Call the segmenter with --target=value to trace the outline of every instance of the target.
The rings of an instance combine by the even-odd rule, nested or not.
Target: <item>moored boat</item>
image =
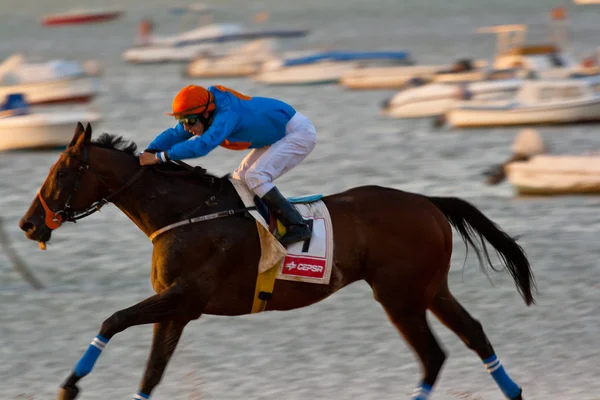
[[[498,101],[471,101],[461,102],[447,112],[445,116],[445,121],[449,126],[462,128],[467,127],[502,126],[542,124],[559,124],[596,121],[600,121],[600,77],[587,77],[583,78],[559,79],[533,79],[524,80],[514,99]]]
[[[72,130],[77,122],[96,122],[100,120],[100,114],[89,109],[81,109],[73,108],[58,110],[54,109],[46,111],[31,109],[26,103],[22,94],[9,94],[0,109],[0,151],[13,150],[36,149],[63,148],[68,145],[72,137]]]
[[[55,26],[94,23],[104,22],[116,19],[123,14],[123,10],[119,9],[90,9],[88,10],[84,9],[82,10],[75,10],[62,13],[58,13],[44,16],[41,20],[41,24],[47,26]]]

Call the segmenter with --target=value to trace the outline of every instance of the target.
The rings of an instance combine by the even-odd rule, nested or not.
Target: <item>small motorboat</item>
[[[179,36],[154,40],[147,44],[130,48],[123,53],[123,58],[130,63],[153,63],[176,62],[188,62],[199,57],[214,54],[223,43],[254,40],[262,38],[295,38],[307,35],[309,31],[302,29],[256,30],[242,29],[239,25],[227,24],[211,24]]]
[[[119,9],[84,9],[80,10],[74,10],[62,13],[53,14],[42,17],[41,24],[45,26],[56,26],[95,23],[104,22],[116,19],[123,14],[123,10]]]
[[[515,75],[510,71],[491,71],[484,80],[471,82],[451,82],[431,83],[423,82],[417,79],[414,84],[408,85],[406,89],[402,90],[383,102],[381,114],[394,118],[412,118],[435,117],[442,115],[460,103],[466,100],[472,101],[476,100],[511,99],[517,91],[521,85],[522,79],[516,78],[509,78]]]
[[[53,60],[48,62],[32,63],[26,62],[21,54],[15,54],[4,61],[0,66],[0,99],[12,93],[23,93],[29,104],[44,104],[89,102],[100,92],[100,65],[96,61],[90,60],[83,63],[64,60]]]
[[[462,102],[446,112],[445,121],[449,126],[461,128],[472,127],[507,126],[541,124],[559,124],[596,121],[600,121],[600,76],[566,79],[532,79],[524,80],[514,99],[495,101],[478,101],[474,100]]]
[[[272,39],[257,39],[241,46],[230,49],[223,55],[215,54],[208,54],[197,58],[187,64],[184,71],[184,75],[188,77],[203,78],[224,78],[249,76],[258,72],[264,62],[276,57],[274,48],[275,44]]]
[[[95,123],[101,119],[99,113],[86,109],[69,108],[60,110],[56,109],[45,111],[34,110],[26,103],[25,98],[22,94],[15,93],[6,96],[6,101],[0,107],[0,151],[32,149],[46,149],[63,148],[67,146],[72,138],[72,131],[77,121]]]
[[[420,65],[420,64],[404,66],[379,67],[361,68],[352,69],[344,73],[340,80],[340,84],[345,87],[351,89],[400,89],[405,87],[415,78],[430,82],[431,81],[446,81],[441,77],[462,75],[460,76],[464,77],[463,71],[478,71],[488,65],[485,60],[478,60],[474,62],[470,60],[459,60],[455,63],[446,65]]]
[[[411,63],[408,52],[404,51],[329,51],[319,52],[312,51],[301,56],[295,56],[281,57],[264,63],[259,72],[252,77],[253,80],[264,84],[279,85],[316,84],[338,83],[345,72],[357,68],[377,65],[381,66],[404,65]]]
[[[162,36],[154,34],[155,24],[146,18],[139,24],[136,42],[135,46],[126,50],[121,56],[128,62],[137,64],[144,63],[189,62],[197,58],[214,56],[225,43],[255,40],[262,38],[279,38],[302,37],[309,32],[305,29],[264,29],[252,28],[236,23],[213,23],[210,15],[211,9],[203,4],[196,4],[171,10],[181,16],[181,32],[177,34]],[[190,18],[194,18],[199,15],[199,21],[196,26],[190,29]]]
[[[600,194],[600,154],[547,154],[543,141],[535,129],[524,129],[518,134],[513,143],[513,155],[504,163],[494,167],[486,172],[487,178],[486,183],[493,185],[499,184],[506,179],[515,189],[518,195],[558,195],[581,194]]]

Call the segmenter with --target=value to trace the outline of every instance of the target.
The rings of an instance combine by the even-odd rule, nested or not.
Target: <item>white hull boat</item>
[[[82,76],[71,78],[59,79],[11,84],[0,84],[0,97],[4,97],[12,93],[22,93],[26,98],[29,104],[35,104],[80,103],[88,102],[94,98],[100,91],[100,78],[91,76]]]
[[[122,56],[127,62],[136,63],[188,62],[198,56],[203,52],[209,51],[214,48],[217,39],[226,35],[232,35],[241,32],[243,28],[240,24],[207,24],[179,34],[167,36],[151,36],[138,41],[142,42],[139,46],[133,47],[125,51]]]
[[[184,75],[190,77],[204,78],[231,77],[240,77],[249,76],[257,73],[265,62],[276,57],[275,55],[273,39],[258,39],[240,47],[233,48],[223,55],[214,54],[199,57],[190,62],[185,68]]]
[[[251,78],[256,82],[273,85],[294,85],[335,83],[339,82],[344,73],[353,69],[369,65],[392,65],[407,64],[409,55],[405,52],[348,52],[334,51],[332,52],[313,52],[307,55],[298,57],[284,57],[265,62],[260,71]]]
[[[581,78],[577,79],[555,80],[541,80],[525,81],[514,99],[509,101],[489,102],[481,102],[473,101],[461,103],[446,113],[445,120],[449,126],[461,128],[465,127],[506,126],[544,124],[558,124],[596,121],[600,121],[600,78]]]
[[[343,74],[340,79],[340,84],[345,87],[351,89],[387,89],[402,88],[412,79],[416,77],[428,79],[432,77],[440,68],[440,66],[432,65],[416,65],[412,66],[384,67],[360,68],[351,69]]]
[[[402,88],[414,78],[419,78],[428,81],[437,81],[436,77],[450,75],[456,76],[456,73],[444,73],[456,67],[456,65],[416,65],[404,66],[382,67],[360,68],[353,69],[344,73],[339,81],[341,85],[350,89],[387,89]],[[474,67],[478,69],[485,67],[487,62],[480,60],[475,63]]]
[[[86,76],[97,76],[101,74],[101,67],[99,62],[95,60],[87,60],[83,62],[57,59],[43,62],[31,62],[25,59],[24,55],[16,53],[12,55],[0,63],[0,81],[5,83],[14,82],[34,82]]]
[[[520,79],[509,79],[505,80],[472,82],[466,86],[462,83],[434,83],[401,91],[383,103],[382,114],[394,118],[416,118],[431,117],[442,115],[463,101],[468,92],[471,99],[484,100],[503,98],[512,98],[522,83]]]
[[[526,161],[508,163],[505,167],[507,179],[515,188],[520,195],[553,195],[576,194],[600,194],[600,155],[537,155]]]
[[[35,149],[61,148],[67,146],[72,138],[74,127],[76,123],[80,121],[84,123],[88,122],[92,123],[100,120],[100,114],[89,110],[66,110],[62,111],[33,113],[24,115],[14,115],[2,117],[0,111],[0,151],[12,150]]]
[[[224,43],[246,41],[262,38],[278,37],[283,38],[292,38],[304,36],[309,32],[305,30],[286,29],[282,30],[258,30],[242,29],[240,25],[222,24],[200,27],[191,32],[171,38],[155,39],[141,46],[134,47],[124,52],[122,56],[127,61],[132,63],[188,62],[198,57],[216,52]],[[220,30],[221,25],[226,26]]]
[[[95,61],[89,60],[83,63],[72,61],[60,60],[32,63],[26,61],[22,54],[14,54],[3,62],[0,66],[0,99],[11,93],[23,93],[27,98],[30,104],[37,104],[71,102],[86,102],[91,100],[98,92],[100,88],[100,65]]]
[[[183,63],[188,62],[200,56],[205,53],[209,54],[215,49],[216,45],[209,43],[204,44],[181,46],[182,47],[166,46],[156,46],[138,47],[130,49],[123,53],[123,58],[128,62],[134,64],[142,64],[165,63],[169,62],[176,63]]]
[[[512,156],[505,162],[492,168],[486,172],[488,184],[495,185],[507,179],[519,195],[554,195],[577,194],[600,194],[600,154],[545,154],[546,148],[542,138],[536,130],[529,128],[521,130],[515,139],[512,146]]]
[[[258,73],[251,78],[256,82],[271,85],[292,85],[315,84],[325,84],[338,82],[343,73],[353,68],[357,63],[349,61],[347,62],[321,62],[316,65],[303,65],[288,67],[284,69],[275,68],[273,69],[269,68],[268,62],[264,65]]]

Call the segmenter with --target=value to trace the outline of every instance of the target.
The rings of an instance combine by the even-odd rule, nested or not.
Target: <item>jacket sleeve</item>
[[[216,115],[209,129],[200,136],[194,136],[189,140],[173,145],[167,152],[169,160],[181,160],[191,158],[204,156],[224,141],[234,130],[238,123],[240,118],[238,114],[232,111],[228,111]]]
[[[148,145],[147,149],[163,151],[170,149],[174,145],[178,143],[182,142],[188,139],[193,136],[193,135],[185,130],[182,124],[178,123],[174,128],[170,128],[164,131],[160,134]]]

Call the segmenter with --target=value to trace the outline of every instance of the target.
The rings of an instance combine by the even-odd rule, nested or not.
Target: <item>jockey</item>
[[[296,166],[312,151],[316,143],[316,129],[308,119],[289,105],[279,100],[263,97],[251,97],[222,86],[212,86],[207,89],[199,86],[189,85],[181,90],[173,100],[171,113],[178,121],[177,125],[162,132],[150,143],[147,149],[159,151],[155,153],[145,152],[140,155],[139,161],[141,165],[150,165],[158,163],[204,156],[218,146],[233,150],[252,149],[233,173],[233,178],[240,180],[253,192],[264,201],[286,228],[286,233],[279,241],[284,245],[309,239],[312,232],[307,222],[271,182]]]

